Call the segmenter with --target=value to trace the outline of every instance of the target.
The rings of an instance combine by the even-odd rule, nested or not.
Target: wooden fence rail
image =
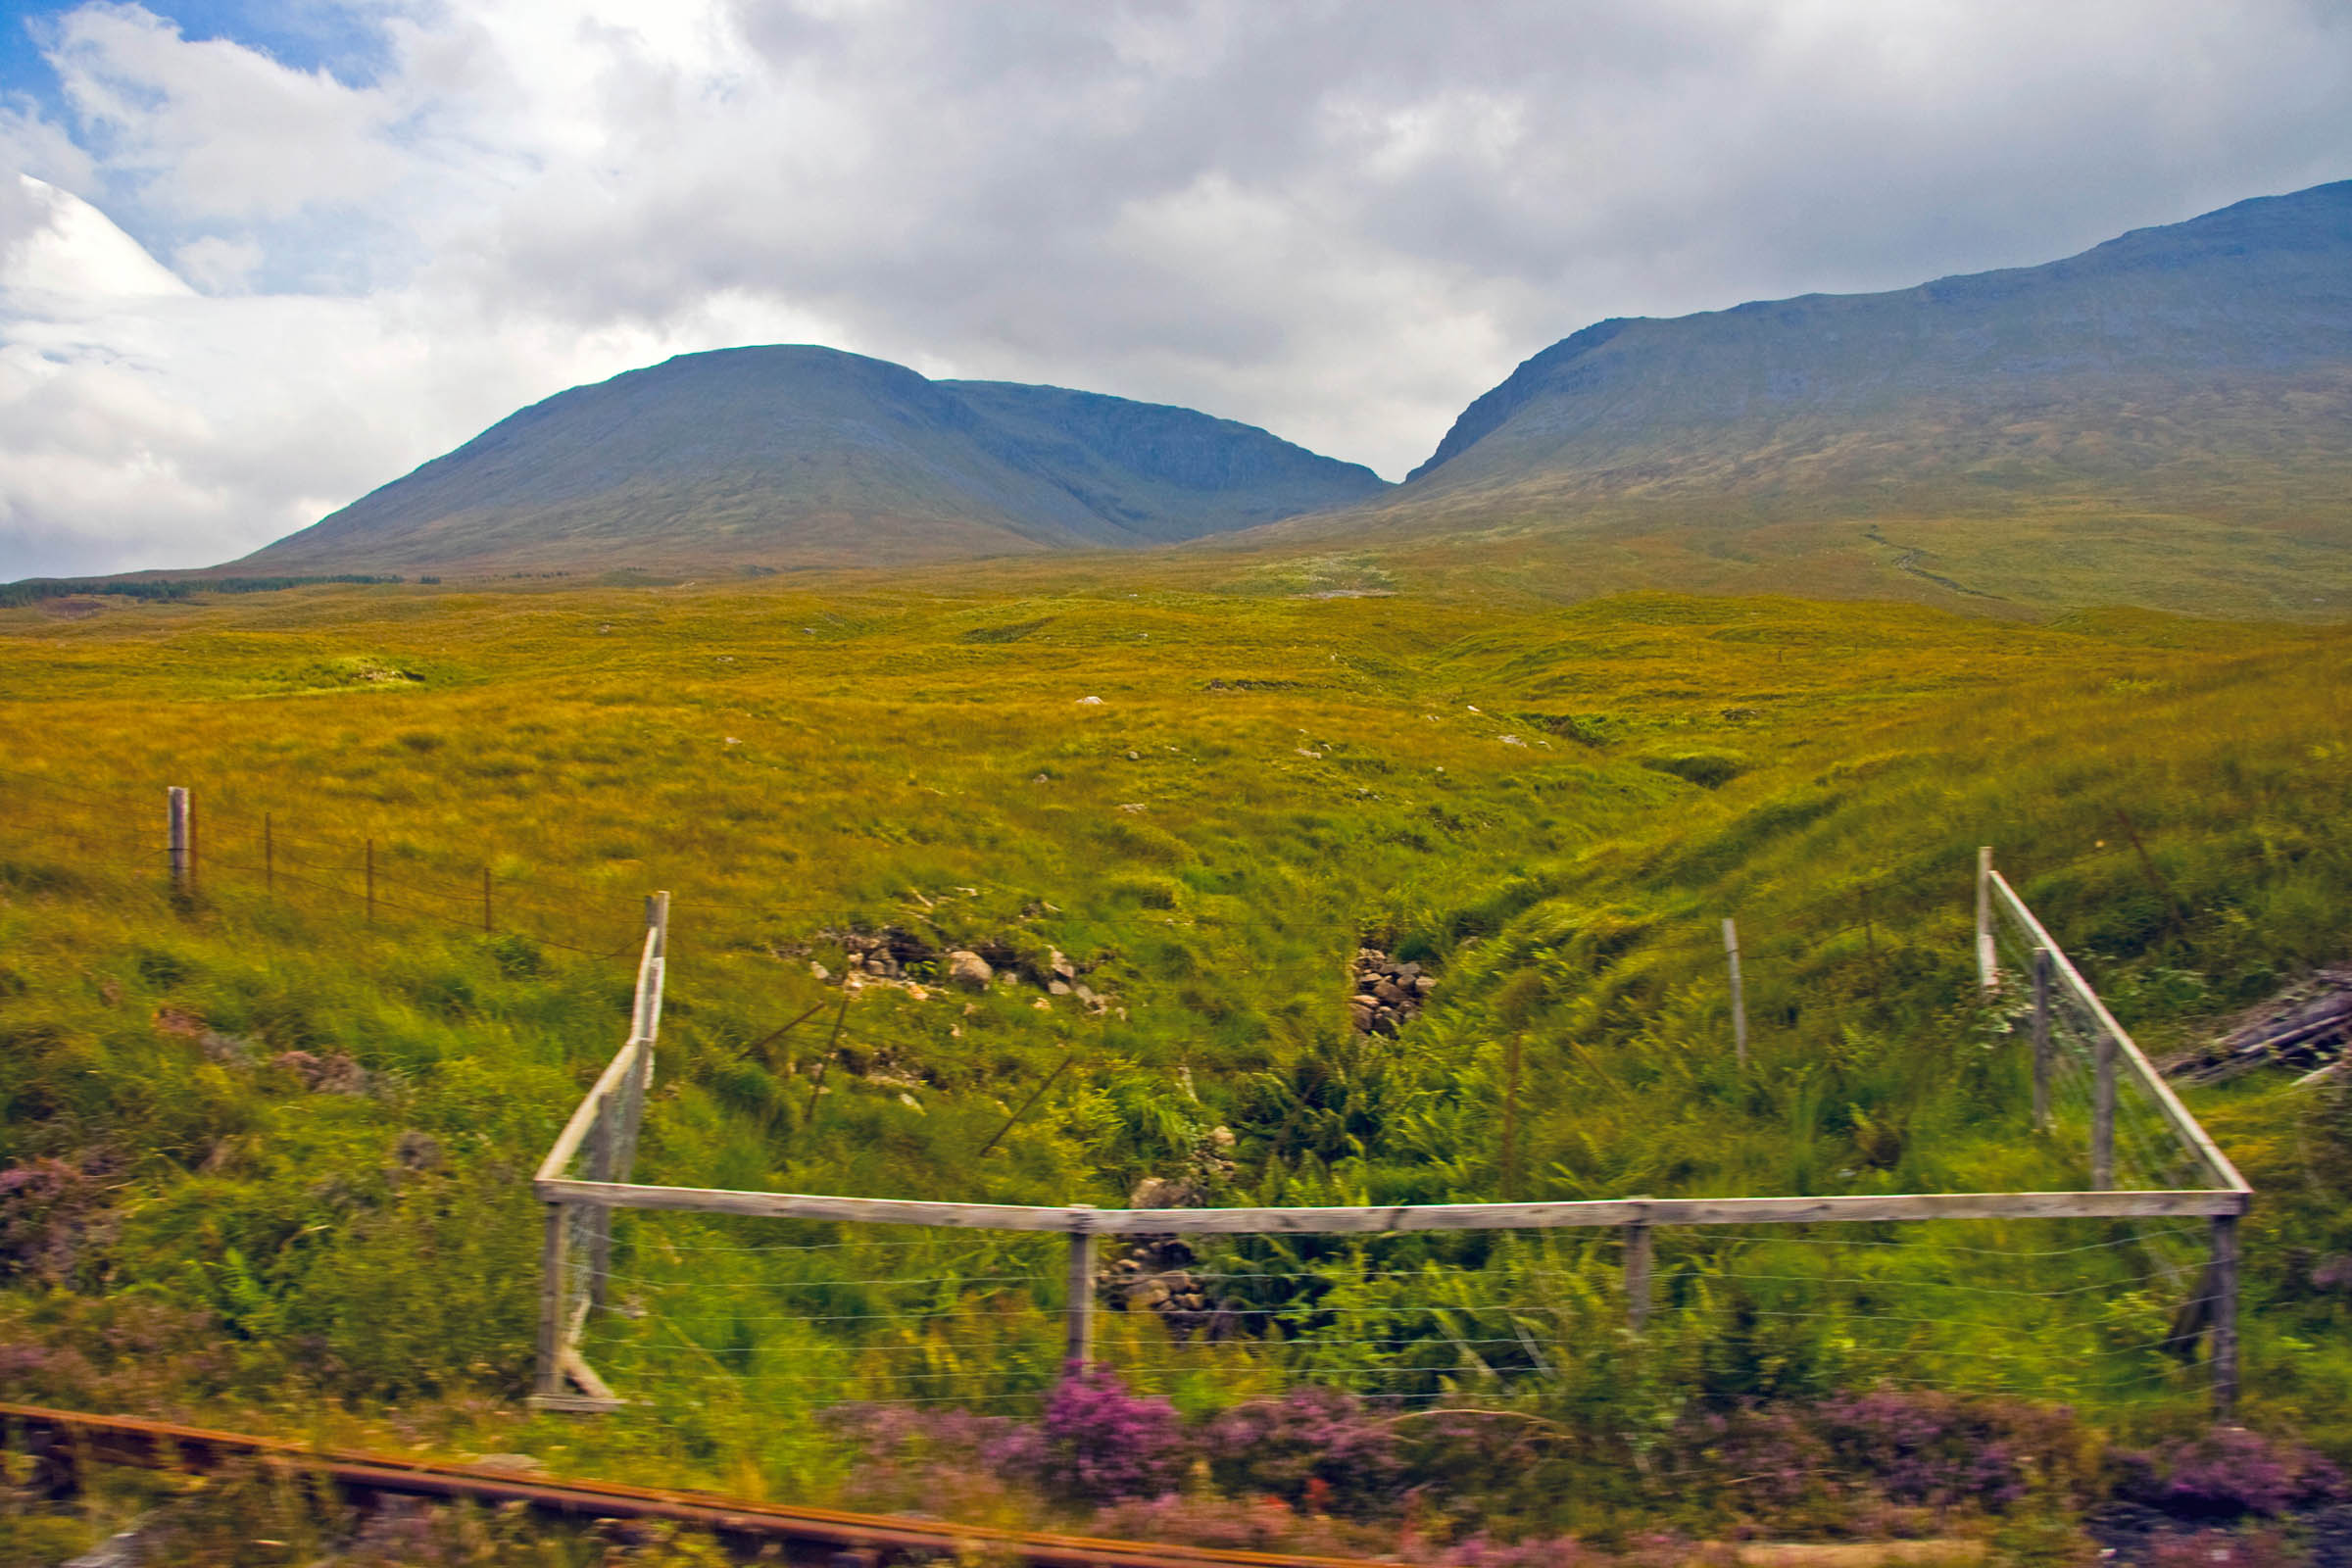
[[[2034,944],[2034,1125],[2047,1122],[2052,1001],[2062,995],[2095,1023],[2099,1074],[2087,1187],[2071,1191],[1775,1197],[1635,1198],[1574,1201],[1178,1209],[998,1204],[644,1185],[629,1180],[659,1027],[667,926],[667,895],[653,898],[629,1037],[576,1109],[537,1173],[534,1191],[547,1203],[536,1403],[541,1408],[603,1411],[619,1402],[580,1351],[581,1323],[606,1291],[613,1209],[681,1210],[781,1219],[1065,1234],[1070,1246],[1065,1348],[1068,1361],[1082,1367],[1092,1360],[1095,1239],[1104,1236],[1283,1235],[1613,1228],[1622,1236],[1628,1320],[1638,1333],[1649,1316],[1652,1234],[1657,1227],[1951,1220],[2206,1218],[2212,1258],[2202,1285],[2213,1332],[2209,1358],[2216,1413],[2228,1419],[2236,1399],[2237,1222],[2251,1200],[2251,1188],[2184,1107],[1993,864],[1989,849],[1979,855],[1976,959],[1988,999],[2002,984],[1994,923],[2010,919]],[[2189,1188],[2116,1190],[2112,1184],[2114,1106],[2119,1072],[2152,1102],[2208,1181]]]

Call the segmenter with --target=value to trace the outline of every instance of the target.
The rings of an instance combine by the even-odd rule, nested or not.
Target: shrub
[[[2240,1429],[2220,1429],[2200,1438],[2176,1442],[2154,1455],[2129,1450],[2111,1455],[2116,1494],[2125,1500],[2153,1508],[2174,1519],[2196,1522],[2227,1522],[2251,1517],[2271,1518],[2344,1501],[2347,1493],[2341,1472],[2311,1448]]]
[[[1104,1501],[1156,1496],[1176,1490],[1191,1454],[1180,1415],[1166,1399],[1134,1396],[1112,1372],[1099,1368],[1067,1374],[1051,1396],[1038,1428],[1037,1482],[1048,1489],[1078,1500]]]
[[[1359,1398],[1340,1391],[1311,1387],[1295,1389],[1281,1398],[1249,1401],[1222,1412],[1207,1426],[1206,1445],[1212,1476],[1228,1492],[1275,1495],[1290,1503],[1357,1517],[1395,1511],[1400,1504],[1405,1468],[1393,1428],[1367,1413]]]

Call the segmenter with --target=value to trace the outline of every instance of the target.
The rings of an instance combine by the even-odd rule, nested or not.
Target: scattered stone
[[[1349,969],[1354,993],[1347,1000],[1351,1027],[1357,1032],[1393,1036],[1416,1016],[1437,983],[1415,962],[1396,963],[1384,950],[1361,946]]]
[[[1090,695],[1077,700],[1077,706],[1102,706],[1102,700],[1098,696]]]
[[[948,955],[950,983],[967,990],[980,990],[985,988],[994,977],[995,972],[990,964],[976,954],[966,950],[958,950]]]
[[[809,967],[812,978],[821,982],[830,979],[829,970],[820,962],[811,960]]]
[[[1051,996],[1067,996],[1071,994],[1070,984],[1058,979],[1048,982],[1047,990]]]
[[[1126,760],[1133,761],[1140,760],[1140,754],[1136,751],[1130,750],[1125,753]]]
[[[1048,998],[1039,996],[1032,1004],[1035,1010],[1052,1011],[1052,1004]]]

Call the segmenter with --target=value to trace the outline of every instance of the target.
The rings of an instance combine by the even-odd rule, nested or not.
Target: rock
[[[1425,997],[1436,988],[1437,983],[1434,977],[1424,975],[1414,978],[1413,987],[1418,996]]]
[[[995,976],[992,966],[975,953],[965,950],[956,950],[948,955],[948,978],[951,984],[969,990],[983,990]]]
[[[1236,1145],[1236,1136],[1228,1126],[1220,1125],[1211,1130],[1208,1136],[1211,1143],[1220,1150],[1231,1150]]]
[[[1408,1000],[1406,994],[1390,979],[1384,978],[1375,983],[1371,993],[1382,1003],[1393,1006],[1401,1005]]]
[[[1042,1011],[1052,1011],[1052,1005],[1048,998],[1038,997],[1033,1004],[1034,1009]]]
[[[1077,706],[1102,706],[1102,700],[1099,696],[1089,695],[1076,700]]]
[[[1047,988],[1050,995],[1056,996],[1066,996],[1071,995],[1071,987],[1063,981],[1057,979],[1050,982]]]
[[[1074,980],[1076,972],[1069,959],[1057,949],[1050,949],[1048,967],[1051,973],[1064,980]]]
[[[815,979],[821,982],[830,978],[830,974],[826,967],[819,962],[812,960],[809,965],[810,975]]]

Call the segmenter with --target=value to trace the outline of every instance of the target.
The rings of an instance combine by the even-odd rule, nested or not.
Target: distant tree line
[[[312,576],[233,577],[205,579],[132,580],[99,579],[27,579],[0,585],[0,608],[17,608],[55,598],[88,595],[115,595],[146,601],[185,600],[198,592],[228,594],[268,592],[319,583],[371,584],[396,584],[406,580],[398,575],[340,574]]]

